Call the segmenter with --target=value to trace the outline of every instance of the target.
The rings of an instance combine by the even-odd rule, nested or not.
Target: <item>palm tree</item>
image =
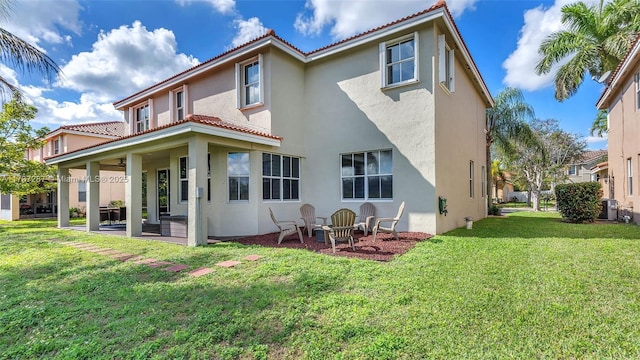
[[[552,33],[544,40],[539,49],[542,59],[537,63],[536,74],[546,74],[550,72],[554,65],[561,64],[568,59],[558,70],[555,76],[555,97],[558,101],[562,101],[574,95],[583,81],[586,73],[590,74],[593,79],[601,79],[608,72],[613,71],[624,57],[640,30],[640,0],[615,0],[606,4],[601,0],[598,5],[590,6],[581,1],[563,6],[561,10],[562,14],[562,22],[568,29]]]
[[[593,136],[595,135],[601,138],[603,134],[607,133],[608,129],[607,118],[607,110],[601,108],[598,112],[590,130],[590,134]]]
[[[491,147],[495,145],[502,153],[509,154],[514,152],[514,141],[529,142],[534,138],[530,128],[526,122],[534,118],[534,112],[532,107],[525,102],[522,92],[518,89],[507,87],[496,96],[494,107],[487,110],[486,115],[486,169],[492,169]],[[492,185],[492,180],[491,171],[487,171],[487,193],[491,195]],[[490,206],[491,196],[489,195],[487,205]]]
[[[61,70],[54,60],[34,46],[28,43],[0,26],[0,60],[3,64],[7,64],[18,70],[29,73],[37,72],[51,77],[57,75]],[[8,0],[0,0],[0,18],[6,19],[10,16],[11,10],[11,2]],[[0,88],[7,89],[14,93],[18,92],[18,89],[6,79],[0,76]]]

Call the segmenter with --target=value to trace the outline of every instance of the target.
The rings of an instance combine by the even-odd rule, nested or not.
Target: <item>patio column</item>
[[[142,232],[142,159],[141,155],[131,153],[127,153],[126,158],[126,175],[125,192],[126,214],[127,218],[126,225],[126,236],[129,237],[141,236]]]
[[[60,228],[69,226],[69,191],[70,173],[68,168],[58,167],[57,174],[57,211],[58,227]]]
[[[188,151],[188,167],[189,171],[188,180],[188,246],[206,245],[208,232],[207,223],[207,216],[203,214],[202,207],[206,204],[207,194],[207,163],[208,143],[205,137],[199,136],[195,136],[189,140]]]
[[[154,167],[153,169],[147,169],[147,223],[151,223],[155,224],[158,223],[158,199],[157,176],[157,171]]]
[[[86,180],[87,184],[86,191],[87,189],[86,198],[86,231],[98,231],[100,223],[100,211],[99,207],[100,201],[100,166],[98,162],[88,161],[86,165]]]

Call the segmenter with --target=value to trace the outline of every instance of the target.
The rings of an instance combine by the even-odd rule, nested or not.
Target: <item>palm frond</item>
[[[21,39],[3,28],[0,28],[0,61],[12,65],[22,71],[26,71],[30,73],[37,72],[50,76],[56,76],[61,70],[54,60],[34,46]]]

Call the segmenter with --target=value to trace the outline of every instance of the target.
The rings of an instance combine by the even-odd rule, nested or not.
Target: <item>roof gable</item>
[[[274,30],[270,29],[264,35],[214,57],[204,62],[113,103],[116,109],[120,109],[151,96],[155,92],[165,90],[170,87],[176,86],[185,81],[190,77],[235,59],[240,55],[267,46],[275,46],[293,55],[302,62],[306,63],[321,58],[323,54],[339,52],[365,40],[373,41],[375,35],[383,36],[393,32],[398,26],[421,21],[430,21],[439,17],[443,18],[448,28],[454,35],[455,40],[460,46],[462,55],[469,65],[478,87],[489,105],[493,106],[493,99],[484,80],[480,74],[474,61],[470,54],[448,9],[445,1],[439,0],[436,4],[424,10],[353,36],[309,52],[304,52],[277,35]],[[433,18],[428,16],[433,14]]]

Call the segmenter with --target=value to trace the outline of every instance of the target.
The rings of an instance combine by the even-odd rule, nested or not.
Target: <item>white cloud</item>
[[[29,1],[17,1],[12,3],[12,10],[6,22],[2,26],[7,30],[42,50],[41,43],[44,42],[51,44],[71,44],[71,37],[67,34],[62,33],[61,30],[65,30],[70,31],[76,34],[80,34],[81,28],[81,23],[79,19],[79,14],[81,7],[77,0],[59,0],[55,1],[45,0],[33,0]]]
[[[224,14],[229,14],[235,12],[235,0],[203,0],[211,6],[218,12]],[[182,6],[184,6],[197,0],[176,0],[176,2]]]
[[[331,26],[330,34],[336,39],[342,39],[376,27],[423,10],[433,5],[436,1],[427,2],[412,0],[384,1],[376,0],[306,0],[306,11],[298,14],[294,26],[301,33],[307,35],[319,35],[326,26]],[[477,0],[450,0],[446,4],[454,16],[460,15],[464,10],[472,8]]]
[[[82,95],[79,102],[64,101],[60,102],[40,96],[36,97],[29,97],[38,110],[34,123],[40,126],[46,126],[52,130],[62,125],[92,122],[115,121],[124,121],[123,113],[115,109],[111,103],[101,103],[95,102],[89,97]]]
[[[177,53],[177,43],[173,32],[163,28],[148,31],[139,21],[135,21],[131,27],[124,25],[107,33],[101,31],[97,41],[93,44],[91,52],[82,52],[73,56],[69,62],[62,68],[63,77],[57,86],[83,92],[100,102],[112,101],[127,96],[198,64],[198,60],[192,56]]]
[[[236,34],[232,41],[232,47],[236,47],[265,34],[267,30],[263,25],[261,21],[257,17],[253,17],[247,20],[238,19],[234,20],[234,26],[237,30]]]
[[[517,43],[517,47],[502,64],[503,68],[507,71],[503,81],[505,85],[530,91],[534,91],[543,88],[552,84],[558,65],[549,73],[545,75],[536,75],[535,68],[541,57],[538,51],[540,45],[545,38],[552,33],[564,29],[561,20],[561,9],[564,5],[575,2],[572,0],[556,0],[554,4],[550,7],[544,7],[541,5],[535,8],[527,10],[524,14],[524,24],[520,31],[520,36]],[[582,0],[588,4],[594,4],[599,0]]]
[[[608,138],[608,134],[604,133],[602,137],[592,136],[590,136],[586,137],[586,142],[589,144],[601,143],[604,142],[605,144],[605,149],[607,144]]]

